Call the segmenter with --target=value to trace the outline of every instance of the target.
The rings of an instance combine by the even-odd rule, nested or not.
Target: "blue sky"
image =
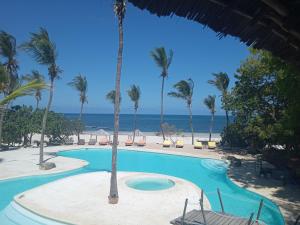
[[[113,107],[105,98],[106,93],[114,88],[118,42],[117,20],[113,13],[113,0],[79,0],[75,1],[63,0],[40,1],[36,0],[12,0],[1,3],[0,29],[10,33],[16,37],[18,45],[29,39],[29,32],[36,32],[41,27],[45,27],[56,44],[59,55],[57,63],[63,70],[60,80],[56,81],[55,92],[52,109],[58,112],[79,112],[79,94],[66,85],[79,72],[88,78],[88,102],[83,111],[90,113],[113,113]],[[241,61],[247,57],[248,53],[247,47],[236,38],[227,37],[220,40],[212,30],[205,28],[200,24],[177,17],[158,17],[134,7],[129,2],[124,23],[124,55],[121,85],[122,98],[121,113],[131,113],[133,108],[126,92],[132,83],[140,86],[142,92],[140,104],[140,113],[159,114],[161,80],[160,71],[154,63],[150,56],[150,51],[156,47],[163,46],[167,49],[173,49],[174,55],[165,88],[166,92],[171,90],[173,84],[183,79],[193,78],[195,84],[193,103],[193,113],[199,115],[210,114],[203,103],[203,99],[209,94],[219,95],[218,91],[206,82],[212,78],[212,72],[228,72],[233,86],[233,76]],[[47,67],[38,65],[27,53],[19,52],[17,58],[20,65],[19,75],[28,73],[34,69],[39,70],[48,80]],[[165,96],[165,114],[187,114],[186,104],[180,100]],[[34,97],[23,97],[16,101],[15,104],[30,104],[35,105]],[[45,91],[42,97],[41,105],[45,107],[48,95]],[[217,114],[223,115],[218,98],[217,105]]]

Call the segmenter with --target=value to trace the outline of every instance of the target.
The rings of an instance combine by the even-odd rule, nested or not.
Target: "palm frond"
[[[112,103],[113,104],[115,104],[115,100],[116,92],[115,90],[112,90],[106,94],[106,99]],[[121,94],[120,97],[119,101],[121,104]]]
[[[127,91],[129,98],[130,96],[131,101],[135,102],[134,103],[134,107],[136,111],[137,110],[140,97],[141,93],[139,86],[135,85],[131,85],[130,89],[128,90]]]
[[[157,65],[159,67],[162,69],[161,76],[166,77],[168,74],[168,69],[172,61],[173,56],[173,52],[171,49],[168,57],[167,55],[164,47],[159,47],[161,48],[155,48],[152,52],[151,50],[150,54],[154,61]]]
[[[214,79],[212,80],[208,80],[208,83],[213,85],[220,91],[224,94],[224,93],[228,91],[227,90],[229,85],[230,80],[227,74],[228,73],[221,72],[217,73],[213,73]]]
[[[29,82],[26,84],[22,86],[21,86],[15,90],[10,94],[5,97],[1,100],[0,101],[0,105],[4,105],[8,103],[16,98],[23,96],[30,95],[32,95],[35,91],[37,89],[43,89],[47,88],[47,85],[45,83],[37,81],[38,80],[34,80],[30,82]]]

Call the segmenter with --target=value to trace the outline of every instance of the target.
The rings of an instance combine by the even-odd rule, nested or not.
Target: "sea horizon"
[[[82,119],[85,125],[85,130],[92,130],[103,129],[109,131],[113,131],[113,113],[82,113]],[[137,128],[143,132],[160,132],[160,114],[137,114]],[[164,117],[164,122],[175,126],[177,131],[187,133],[191,132],[189,124],[189,115],[183,115],[165,114]],[[208,133],[211,121],[211,115],[193,115],[193,125],[195,133]],[[120,114],[120,131],[133,131],[133,124],[134,114],[129,114]],[[221,133],[226,124],[226,116],[220,115],[216,115],[214,118],[213,133]],[[76,119],[79,117],[79,113],[62,113],[66,118],[71,119]]]

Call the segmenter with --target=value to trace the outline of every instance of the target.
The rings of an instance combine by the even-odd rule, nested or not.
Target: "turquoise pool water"
[[[185,179],[192,182],[203,189],[211,204],[213,210],[220,211],[220,206],[216,191],[217,187],[221,190],[225,211],[239,216],[248,217],[252,212],[256,213],[260,201],[263,197],[264,201],[264,205],[261,216],[261,220],[270,225],[284,225],[284,220],[276,204],[268,199],[239,187],[232,183],[228,178],[226,174],[226,166],[223,162],[214,160],[155,153],[131,151],[127,150],[119,150],[118,155],[118,171],[129,171],[157,173],[173,176]],[[14,195],[40,185],[62,178],[82,173],[97,171],[110,171],[111,165],[111,150],[86,150],[81,150],[65,151],[58,154],[62,156],[76,158],[88,161],[89,165],[81,169],[53,175],[35,176],[0,181],[0,210],[3,210],[11,201]],[[0,223],[2,218],[0,212]]]
[[[146,191],[152,191],[163,190],[168,189],[174,186],[176,184],[171,180],[163,178],[154,178],[150,177],[152,178],[134,178],[130,180],[126,181],[126,185],[134,189]]]

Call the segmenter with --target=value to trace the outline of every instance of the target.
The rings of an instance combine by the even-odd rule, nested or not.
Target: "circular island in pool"
[[[199,208],[198,201],[201,195],[201,189],[192,183],[183,179],[159,174],[127,172],[118,172],[118,181],[119,203],[113,205],[108,203],[108,196],[110,185],[110,173],[106,172],[90,172],[69,177],[52,182],[27,191],[20,194],[15,197],[13,202],[5,209],[3,217],[7,218],[13,222],[8,225],[17,224],[35,225],[40,224],[48,225],[77,224],[89,225],[96,224],[114,225],[118,224],[127,225],[135,225],[139,224],[148,225],[160,225],[169,224],[174,219],[181,215],[186,197],[189,201],[188,210]],[[163,186],[173,184],[172,188],[159,191],[138,191],[127,186],[127,181],[143,181],[152,185],[163,184]],[[204,201],[204,209],[210,209],[210,204],[205,196]]]
[[[156,177],[144,177],[140,178],[133,178],[126,181],[126,185],[134,189],[146,191],[155,191],[168,189],[174,186],[175,184],[175,182],[171,180],[166,178]]]

